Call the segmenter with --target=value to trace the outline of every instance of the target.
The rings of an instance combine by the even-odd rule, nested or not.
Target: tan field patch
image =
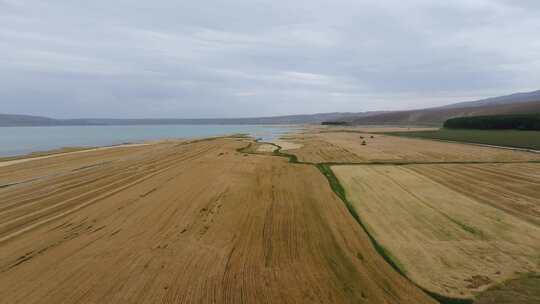
[[[293,140],[289,140],[279,139],[278,140],[274,140],[271,142],[281,147],[281,150],[292,150],[301,148],[304,145],[297,143],[296,144]]]
[[[154,145],[119,147],[112,149],[99,149],[85,150],[78,152],[74,152],[58,154],[36,158],[25,158],[13,161],[8,161],[10,165],[0,166],[0,187],[7,184],[20,183],[34,180],[34,179],[46,177],[52,175],[64,174],[69,172],[102,165],[114,161],[118,161],[127,158],[136,158],[163,148],[167,145],[173,145],[173,143],[161,145]]]
[[[49,153],[45,152],[41,153],[36,153],[37,156],[31,155],[27,156],[7,158],[7,160],[0,159],[0,167],[10,166],[13,165],[30,161],[40,160],[55,157],[71,155],[75,154],[92,152],[97,151],[122,148],[143,146],[144,145],[149,145],[146,143],[142,143],[140,144],[127,144],[94,148],[84,149],[86,148],[71,148],[61,149],[56,152]]]
[[[451,297],[470,297],[496,283],[515,277],[519,273],[540,271],[540,227],[520,217],[476,199],[484,193],[480,186],[469,188],[465,191],[456,191],[445,185],[453,181],[450,179],[445,183],[438,183],[445,175],[438,175],[437,165],[385,166],[370,165],[366,166],[336,166],[332,167],[345,189],[347,197],[376,240],[391,253],[413,281],[428,290]],[[533,174],[528,174],[529,184],[524,183],[521,189],[515,186],[505,191],[505,180],[492,179],[488,181],[486,176],[479,178],[479,184],[483,183],[489,187],[500,187],[499,194],[507,197],[507,201],[499,204],[506,204],[512,196],[517,206],[523,197],[535,198],[529,203],[538,204],[540,178],[532,179]],[[479,166],[453,165],[454,170],[464,172],[474,172]],[[533,172],[540,173],[540,164],[536,164],[529,167]],[[515,167],[514,172],[521,172],[523,167]],[[497,170],[492,165],[483,170]],[[510,171],[512,166],[507,164],[504,170]],[[517,197],[513,196],[518,192],[522,195]],[[478,190],[478,194],[470,194]]]
[[[529,222],[540,225],[540,164],[532,163],[528,164],[491,164],[469,165],[465,167],[463,165],[409,166],[410,169],[427,176],[433,180],[453,190],[470,197],[479,202],[492,206]]]
[[[318,129],[312,129],[313,131],[317,130],[323,132],[358,132],[369,133],[392,132],[402,132],[425,131],[438,130],[439,128],[428,127],[410,126],[411,127],[403,126],[379,126],[375,125],[371,126],[367,125],[365,126],[349,126],[345,127],[339,126],[335,126],[321,127]]]
[[[306,134],[298,134],[294,136],[294,142],[301,144],[301,147],[288,152],[295,155],[296,155],[299,161],[304,162],[316,163],[333,162],[345,163],[352,162],[361,162],[361,159],[356,155],[344,148],[333,144],[323,139],[320,134],[304,133]]]
[[[270,153],[271,153],[278,149],[279,148],[275,146],[270,144],[259,144],[256,150],[257,152]]]
[[[183,144],[163,144],[119,150],[99,151],[107,162],[92,166],[100,158],[88,158],[88,153],[35,161],[38,170],[33,173],[26,167],[33,162],[0,168],[0,174],[7,183],[19,180],[21,175],[36,181],[0,189],[0,302],[9,303],[333,303],[435,303],[430,298],[397,273],[376,253],[369,239],[350,215],[344,205],[331,190],[327,181],[315,167],[288,163],[285,158],[236,152],[247,144],[245,139],[217,139]],[[13,168],[20,168],[25,174],[18,174]]]
[[[302,148],[292,151],[301,161],[319,163],[325,162],[348,163],[367,163],[371,162],[392,163],[425,162],[495,162],[540,161],[540,154],[534,153],[456,143],[452,143],[429,140],[407,138],[374,134],[368,134],[345,132],[331,132],[327,133],[308,133],[295,136],[295,142],[303,144]],[[366,145],[362,145],[365,140]]]
[[[509,281],[494,287],[483,293],[475,300],[474,304],[492,304],[496,303],[511,304],[523,304],[540,303],[540,275],[529,274],[520,278]]]

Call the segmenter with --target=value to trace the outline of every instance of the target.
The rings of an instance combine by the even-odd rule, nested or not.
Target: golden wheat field
[[[235,137],[193,142],[171,142],[58,156],[1,167],[0,210],[0,303],[9,303],[360,303],[436,303],[431,298],[391,268],[375,250],[367,235],[349,214],[344,204],[332,191],[323,175],[313,166],[289,163],[286,158],[237,152],[251,141]]]
[[[437,164],[397,166],[383,165],[332,166],[333,170],[345,188],[348,199],[372,235],[386,248],[408,277],[425,289],[447,296],[469,298],[488,287],[523,274],[540,271],[540,228],[538,224],[540,205],[540,164],[507,164],[453,165]]]
[[[433,294],[455,299],[478,299],[479,303],[511,298],[529,302],[539,295],[534,283],[540,270],[540,166],[538,154],[460,144],[410,139],[366,133],[358,129],[339,131],[321,128],[307,128],[301,132],[266,143],[242,137],[228,137],[186,141],[165,141],[146,144],[40,154],[33,158],[5,159],[0,164],[0,303],[398,303],[436,303]],[[522,297],[510,297],[511,293],[526,294]],[[329,166],[331,174],[318,165]]]
[[[367,133],[330,131],[322,131],[318,129],[311,129],[307,132],[298,134],[290,140],[302,146],[289,150],[292,154],[296,155],[300,161],[315,163],[412,163],[421,162],[425,163],[436,162],[509,162],[540,161],[540,154],[462,144],[420,139],[416,139]]]

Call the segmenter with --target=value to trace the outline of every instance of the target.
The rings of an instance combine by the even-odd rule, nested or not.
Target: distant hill
[[[441,125],[450,118],[459,117],[489,115],[514,114],[540,113],[540,91],[527,93],[521,93],[469,102],[459,103],[441,107],[415,110],[389,112],[367,116],[343,119],[350,124],[357,125],[377,124],[384,125],[430,125],[437,126]]]
[[[379,114],[385,112],[363,112],[361,113],[329,113],[267,117],[241,118],[234,118],[186,119],[105,119],[101,118],[79,119],[56,119],[44,117],[24,115],[0,114],[0,126],[66,126],[109,125],[155,125],[210,124],[313,124],[317,124],[329,120],[363,117],[369,115]]]
[[[54,119],[43,117],[38,116],[20,115],[4,114],[0,114],[0,126],[12,126],[35,125],[41,125],[45,126],[50,125],[54,125],[58,122]]]
[[[440,107],[405,111],[378,111],[354,113],[342,113],[338,112],[330,113],[265,117],[239,118],[178,119],[115,119],[93,118],[71,119],[58,119],[36,116],[4,114],[0,114],[0,126],[40,126],[93,125],[172,125],[195,124],[319,124],[323,122],[337,124],[345,123],[356,125],[376,124],[385,125],[391,124],[400,125],[427,125],[440,126],[447,120],[454,117],[511,114],[517,114],[540,113],[540,90],[532,92],[513,94],[474,101],[462,102]]]
[[[540,101],[540,90],[531,92],[517,93],[503,96],[484,99],[475,101],[463,102],[453,104],[441,107],[442,108],[456,108],[473,107],[477,107],[487,105],[493,105],[512,104],[516,103],[527,102]]]

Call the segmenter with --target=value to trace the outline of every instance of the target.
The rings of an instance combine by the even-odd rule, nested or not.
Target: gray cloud
[[[422,107],[538,88],[540,81],[540,22],[538,1],[479,0],[434,1],[430,0],[398,1],[322,0],[300,1],[254,1],[242,0],[220,1],[134,1],[0,0],[0,112],[46,115],[57,117],[232,117],[339,111],[357,111]]]

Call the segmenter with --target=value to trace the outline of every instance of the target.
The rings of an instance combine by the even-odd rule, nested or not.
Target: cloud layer
[[[238,117],[322,112],[403,109],[436,105],[538,88],[540,81],[540,6],[539,1],[481,0],[430,1],[426,0],[399,1],[395,0],[372,1],[354,0],[267,1],[257,0],[203,1],[51,0],[0,0],[0,112],[45,115],[61,118],[78,117]]]

